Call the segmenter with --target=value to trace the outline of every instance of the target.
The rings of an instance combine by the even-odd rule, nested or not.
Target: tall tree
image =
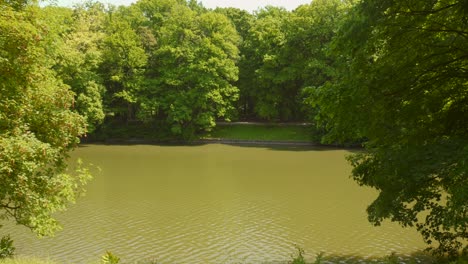
[[[243,57],[243,68],[252,73],[252,78],[249,85],[242,85],[244,95],[250,99],[253,105],[253,109],[258,117],[269,120],[276,120],[280,119],[287,120],[293,117],[291,110],[294,106],[296,93],[292,91],[284,84],[282,79],[278,78],[277,73],[284,67],[283,63],[280,59],[280,54],[286,42],[285,30],[284,25],[290,14],[286,9],[269,6],[264,9],[259,10],[256,14],[256,19],[249,32],[246,42],[245,54]]]
[[[468,238],[468,121],[468,6],[466,0],[413,0],[409,1],[367,0],[356,5],[335,44],[334,52],[339,54],[340,61],[336,66],[338,70],[334,80],[316,90],[316,101],[319,105],[323,121],[331,131],[325,140],[367,139],[365,152],[352,155],[350,159],[354,167],[353,177],[359,184],[373,187],[379,191],[379,196],[368,208],[369,220],[378,226],[384,219],[400,222],[403,226],[415,226],[422,234],[426,242],[430,244],[435,240],[438,253],[456,254],[461,247],[467,252]]]
[[[48,25],[50,34],[54,34],[53,40],[47,47],[55,50],[51,53],[54,57],[55,62],[54,69],[63,82],[70,86],[75,95],[75,110],[83,116],[87,120],[88,131],[92,132],[96,126],[102,123],[104,119],[104,109],[102,96],[104,93],[104,88],[102,79],[98,73],[98,69],[102,61],[102,44],[104,36],[104,8],[101,3],[87,2],[85,4],[79,5],[72,10],[67,8],[53,7],[48,7],[41,9],[44,15],[44,19]]]
[[[281,60],[285,62],[285,67],[277,74],[283,79],[289,82],[291,86],[295,86],[298,100],[297,105],[298,109],[305,119],[313,122],[317,110],[311,106],[310,94],[318,87],[323,85],[333,77],[334,69],[335,53],[330,52],[330,45],[345,17],[350,6],[349,1],[335,0],[316,0],[308,4],[300,6],[292,12],[291,19],[286,22],[286,37],[287,41],[281,55]]]
[[[126,121],[135,119],[138,93],[143,83],[144,68],[147,63],[147,57],[141,39],[136,30],[133,29],[130,22],[124,17],[127,7],[119,7],[117,10],[111,9],[108,14],[106,24],[106,35],[104,39],[103,56],[103,62],[101,66],[101,72],[104,77],[107,90],[106,103],[113,115],[117,116]]]
[[[86,132],[84,118],[73,111],[73,93],[56,76],[52,70],[53,60],[47,45],[50,40],[47,25],[41,22],[39,8],[31,4],[20,8],[2,2],[0,16],[0,219],[13,219],[19,224],[25,225],[39,235],[51,235],[59,226],[50,214],[65,209],[68,203],[74,201],[77,192],[88,179],[88,173],[82,170],[72,175],[66,172],[66,160],[68,152],[74,148],[79,141],[78,137]]]
[[[171,133],[185,138],[189,138],[198,132],[211,129],[215,124],[216,118],[229,118],[229,114],[233,109],[233,103],[238,97],[238,90],[233,84],[237,79],[238,70],[235,64],[238,57],[238,50],[237,46],[239,39],[238,35],[230,21],[223,15],[212,12],[198,13],[192,10],[185,4],[179,4],[174,1],[173,5],[164,15],[163,23],[156,31],[158,46],[150,60],[153,68],[148,73],[148,80],[145,92],[146,100],[142,102],[143,112],[147,119],[154,119],[163,121],[165,125],[170,127]],[[151,18],[160,16],[151,13]]]
[[[238,46],[240,57],[237,63],[239,70],[239,77],[236,85],[239,89],[239,100],[237,104],[238,117],[243,118],[252,118],[254,115],[254,102],[249,90],[252,86],[252,82],[255,77],[255,72],[257,65],[252,56],[254,52],[248,45],[247,39],[249,35],[249,30],[253,25],[255,20],[255,16],[247,11],[236,8],[217,8],[214,12],[220,13],[228,17],[235,27],[240,37],[240,41]]]

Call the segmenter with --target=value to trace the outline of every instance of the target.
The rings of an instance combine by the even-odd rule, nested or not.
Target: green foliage
[[[468,256],[461,256],[459,257],[455,260],[451,261],[450,264],[468,264]]]
[[[290,13],[284,9],[269,6],[265,9],[259,10],[256,16],[256,20],[250,28],[245,41],[244,55],[241,62],[243,70],[250,73],[244,73],[249,80],[241,86],[243,90],[244,97],[249,98],[253,105],[253,110],[260,118],[268,120],[274,120],[278,119],[289,120],[291,116],[291,111],[294,107],[294,99],[296,94],[288,88],[280,78],[278,74],[284,66],[284,61],[281,60],[280,54],[287,40],[285,34],[284,25],[285,21],[289,19]],[[246,80],[245,76],[242,80]]]
[[[15,248],[13,245],[13,241],[8,234],[7,236],[3,236],[1,240],[0,241],[0,259],[9,258],[13,257],[14,256]]]
[[[51,37],[47,47],[54,58],[54,70],[64,83],[70,86],[74,94],[75,103],[72,108],[85,118],[88,131],[92,132],[96,126],[102,123],[104,119],[104,111],[103,107],[102,96],[104,89],[101,78],[97,71],[102,61],[102,54],[101,47],[104,35],[103,30],[103,20],[104,18],[103,7],[100,3],[88,3],[78,6],[73,10],[57,7],[47,7],[41,10],[46,21]]]
[[[59,228],[57,222],[51,217],[52,213],[64,210],[69,203],[74,201],[77,193],[89,178],[88,172],[80,167],[75,174],[66,174],[66,163],[67,153],[79,143],[78,137],[86,132],[84,119],[69,108],[73,106],[73,93],[59,80],[51,69],[53,63],[48,44],[51,36],[46,29],[47,27],[40,19],[40,12],[37,6],[28,6],[18,12],[2,2],[0,16],[0,77],[0,219],[14,219],[17,223],[28,227],[38,235],[50,235]]]
[[[101,257],[101,264],[116,264],[120,262],[120,258],[109,251],[107,251],[106,254]]]
[[[406,2],[386,1],[361,1],[350,13],[330,51],[336,54],[335,73],[333,79],[313,91],[313,100],[320,108],[318,121],[330,131],[323,141],[342,141],[365,138],[367,151],[349,157],[353,167],[353,177],[360,185],[371,186],[379,191],[379,196],[368,208],[369,220],[378,226],[385,218],[398,222],[404,226],[415,226],[429,245],[435,242],[435,253],[455,255],[462,249],[467,250],[468,230],[467,204],[468,190],[468,126],[466,120],[468,109],[468,78],[466,72],[468,65],[467,16],[466,1],[433,0],[429,1],[417,0]]]
[[[296,246],[297,251],[296,255],[293,255],[292,257],[293,259],[289,262],[287,263],[294,264],[307,264],[307,263],[304,256],[305,252],[304,249],[300,248],[301,247]],[[321,264],[324,259],[324,254],[323,252],[318,254],[317,255],[313,264]]]
[[[293,257],[293,260],[290,262],[288,263],[295,264],[306,264],[306,262],[304,256],[305,250],[301,248],[296,246],[297,252],[295,256],[291,256]]]
[[[237,103],[236,111],[242,118],[250,117],[253,113],[253,106],[252,97],[250,94],[249,90],[253,85],[253,80],[256,67],[255,61],[252,56],[254,51],[248,47],[248,43],[249,31],[255,20],[255,16],[247,11],[236,8],[217,8],[214,12],[220,13],[229,18],[229,19],[235,27],[240,37],[240,41],[238,45],[240,56],[239,60],[236,63],[239,69],[238,79],[235,84],[239,89],[239,99]],[[238,116],[234,116],[236,119]]]
[[[158,40],[158,44],[150,58],[152,69],[147,72],[147,81],[142,96],[140,117],[144,120],[157,120],[162,121],[164,125],[169,127],[172,134],[188,139],[194,136],[197,132],[210,130],[215,124],[215,120],[219,118],[229,119],[230,114],[233,110],[233,104],[238,98],[238,90],[233,84],[237,79],[238,70],[235,63],[238,57],[237,44],[239,40],[238,35],[229,20],[223,15],[212,12],[197,13],[184,4],[173,3],[169,7],[164,3],[151,3],[153,10],[156,9],[155,5],[160,5],[156,10],[165,10],[165,12],[156,14],[143,10],[150,18],[164,16],[164,20],[158,23],[161,27],[153,29]],[[141,2],[147,7],[148,2]]]
[[[93,131],[103,122],[105,110],[109,121],[118,121],[127,125],[136,119],[159,126],[161,133],[188,139],[213,128],[216,120],[251,117],[270,120],[303,120],[307,115],[314,116],[317,112],[311,106],[310,94],[314,87],[323,84],[330,74],[331,56],[326,56],[327,45],[340,23],[340,19],[346,11],[341,1],[329,0],[315,1],[292,12],[270,6],[253,14],[234,8],[219,8],[214,11],[207,10],[196,1],[174,0],[140,0],[134,5],[127,7],[109,6],[106,10],[101,3],[87,2],[72,9],[53,7],[47,7],[42,10],[54,40],[47,43],[55,63],[54,70],[63,81],[71,87],[75,94],[74,109],[87,119],[88,131]]]
[[[390,254],[390,255],[385,257],[385,263],[392,264],[399,264],[400,262],[398,256],[394,253]]]
[[[316,88],[321,86],[331,79],[335,70],[334,68],[335,54],[329,52],[330,45],[346,15],[350,7],[349,1],[331,0],[316,0],[309,4],[298,7],[293,13],[291,19],[287,24],[287,44],[282,55],[286,61],[291,61],[283,71],[284,79],[289,78],[296,81],[296,85],[295,92],[300,100],[297,104],[306,119],[313,121],[316,115],[318,110],[314,104],[312,96]]]
[[[199,133],[212,131],[216,120],[236,118],[236,109],[241,116],[272,120],[293,120],[314,119],[318,127],[313,133],[316,138],[326,132],[322,142],[364,141],[367,151],[350,156],[354,179],[360,184],[376,188],[381,194],[368,208],[369,220],[378,226],[384,219],[400,222],[404,226],[416,226],[428,244],[434,243],[438,253],[456,254],[462,247],[467,251],[468,141],[467,47],[468,26],[466,0],[412,0],[408,1],[364,0],[352,6],[353,1],[316,0],[291,12],[280,8],[268,7],[252,14],[231,8],[209,11],[196,1],[176,0],[141,0],[129,7],[110,7],[106,10],[101,3],[88,2],[73,9],[53,7],[40,8],[25,1],[4,1],[0,3],[0,160],[0,205],[2,218],[12,218],[41,235],[52,234],[59,226],[49,215],[66,207],[89,177],[88,171],[79,168],[76,174],[66,173],[66,156],[79,142],[78,138],[103,123],[105,110],[111,121],[130,127],[136,117],[157,133],[190,139]],[[222,128],[211,134],[221,138],[226,135]],[[252,131],[238,131],[233,134],[249,137]]]
[[[298,125],[277,125],[273,124],[269,125],[263,125],[234,124],[230,125],[219,125],[210,132],[208,138],[236,139],[241,140],[249,140],[294,141],[298,141],[307,142],[311,141],[310,132],[311,127]]]
[[[322,252],[316,255],[316,260],[315,258],[314,264],[321,264],[324,262],[322,262],[324,258],[323,255],[324,257],[324,253]]]
[[[253,114],[259,118],[269,120],[281,120],[285,121],[311,119],[315,116],[316,110],[311,106],[310,93],[318,86],[322,85],[331,78],[333,71],[333,56],[327,53],[329,44],[336,33],[350,5],[345,2],[337,0],[319,0],[307,5],[303,5],[291,12],[278,8],[270,7],[257,11],[255,19],[250,24],[241,49],[239,85],[241,92],[241,110],[245,116]]]
[[[109,11],[107,16],[106,27],[106,35],[104,39],[103,63],[101,66],[101,71],[105,77],[105,82],[107,90],[106,97],[106,104],[112,115],[117,116],[124,120],[130,120],[135,119],[135,109],[138,98],[139,92],[143,83],[144,68],[147,63],[147,55],[141,40],[137,33],[132,27],[129,21],[123,16],[128,12],[126,7],[121,7],[118,9]]]

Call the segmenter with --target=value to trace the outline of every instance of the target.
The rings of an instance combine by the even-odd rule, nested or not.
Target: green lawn
[[[219,125],[210,133],[203,137],[209,139],[225,139],[248,140],[256,140],[279,141],[311,141],[310,127],[297,125],[261,125],[239,124],[233,124],[229,125]]]
[[[201,139],[221,139],[244,140],[279,141],[294,141],[307,142],[320,141],[319,137],[315,136],[314,130],[311,126],[288,124],[260,124],[218,124],[212,131],[198,136]],[[142,123],[116,124],[110,123],[102,126],[102,128],[87,136],[89,140],[104,141],[111,139],[124,140],[136,139],[147,140],[158,140],[162,141],[174,139],[174,136],[163,134],[164,129],[158,128],[157,126],[147,125]]]

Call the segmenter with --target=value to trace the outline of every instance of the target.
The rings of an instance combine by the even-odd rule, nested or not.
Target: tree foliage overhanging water
[[[428,243],[437,242],[438,252],[454,254],[467,245],[468,131],[468,7],[467,0],[362,1],[316,0],[291,12],[281,8],[267,7],[251,14],[235,8],[207,9],[195,1],[175,0],[141,0],[130,6],[105,6],[98,2],[90,2],[70,8],[51,6],[41,7],[30,1],[2,1],[0,5],[0,150],[1,204],[3,216],[9,217],[43,235],[52,233],[57,227],[50,214],[65,207],[89,176],[85,169],[72,176],[64,173],[67,154],[85,133],[105,129],[106,124],[116,122],[122,125],[136,120],[156,127],[157,136],[189,139],[214,127],[216,120],[250,119],[292,121],[312,121],[324,133],[323,142],[364,141],[367,152],[353,155],[350,159],[354,167],[353,176],[359,184],[375,187],[381,194],[368,208],[370,222],[377,224],[386,218],[406,226],[416,226]]]

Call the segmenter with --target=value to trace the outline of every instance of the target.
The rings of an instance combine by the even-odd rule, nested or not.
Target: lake
[[[81,157],[85,163],[91,163],[100,167],[101,171],[94,170],[94,179],[87,185],[87,194],[65,212],[57,215],[64,229],[52,238],[38,239],[25,227],[8,225],[1,229],[3,234],[10,232],[15,242],[18,254],[46,257],[61,262],[86,263],[98,261],[107,250],[122,258],[122,262],[131,262],[156,260],[160,263],[274,263],[291,260],[291,255],[296,252],[295,245],[305,249],[307,257],[311,259],[320,252],[344,259],[363,259],[388,255],[392,252],[408,256],[426,247],[416,230],[403,228],[394,223],[385,222],[379,227],[372,226],[367,220],[366,207],[377,195],[375,190],[358,186],[350,177],[351,168],[344,158],[351,152],[345,150],[321,148],[250,146],[236,146],[217,144],[188,146],[126,145],[118,146],[96,145],[83,145],[72,153],[72,160]]]

